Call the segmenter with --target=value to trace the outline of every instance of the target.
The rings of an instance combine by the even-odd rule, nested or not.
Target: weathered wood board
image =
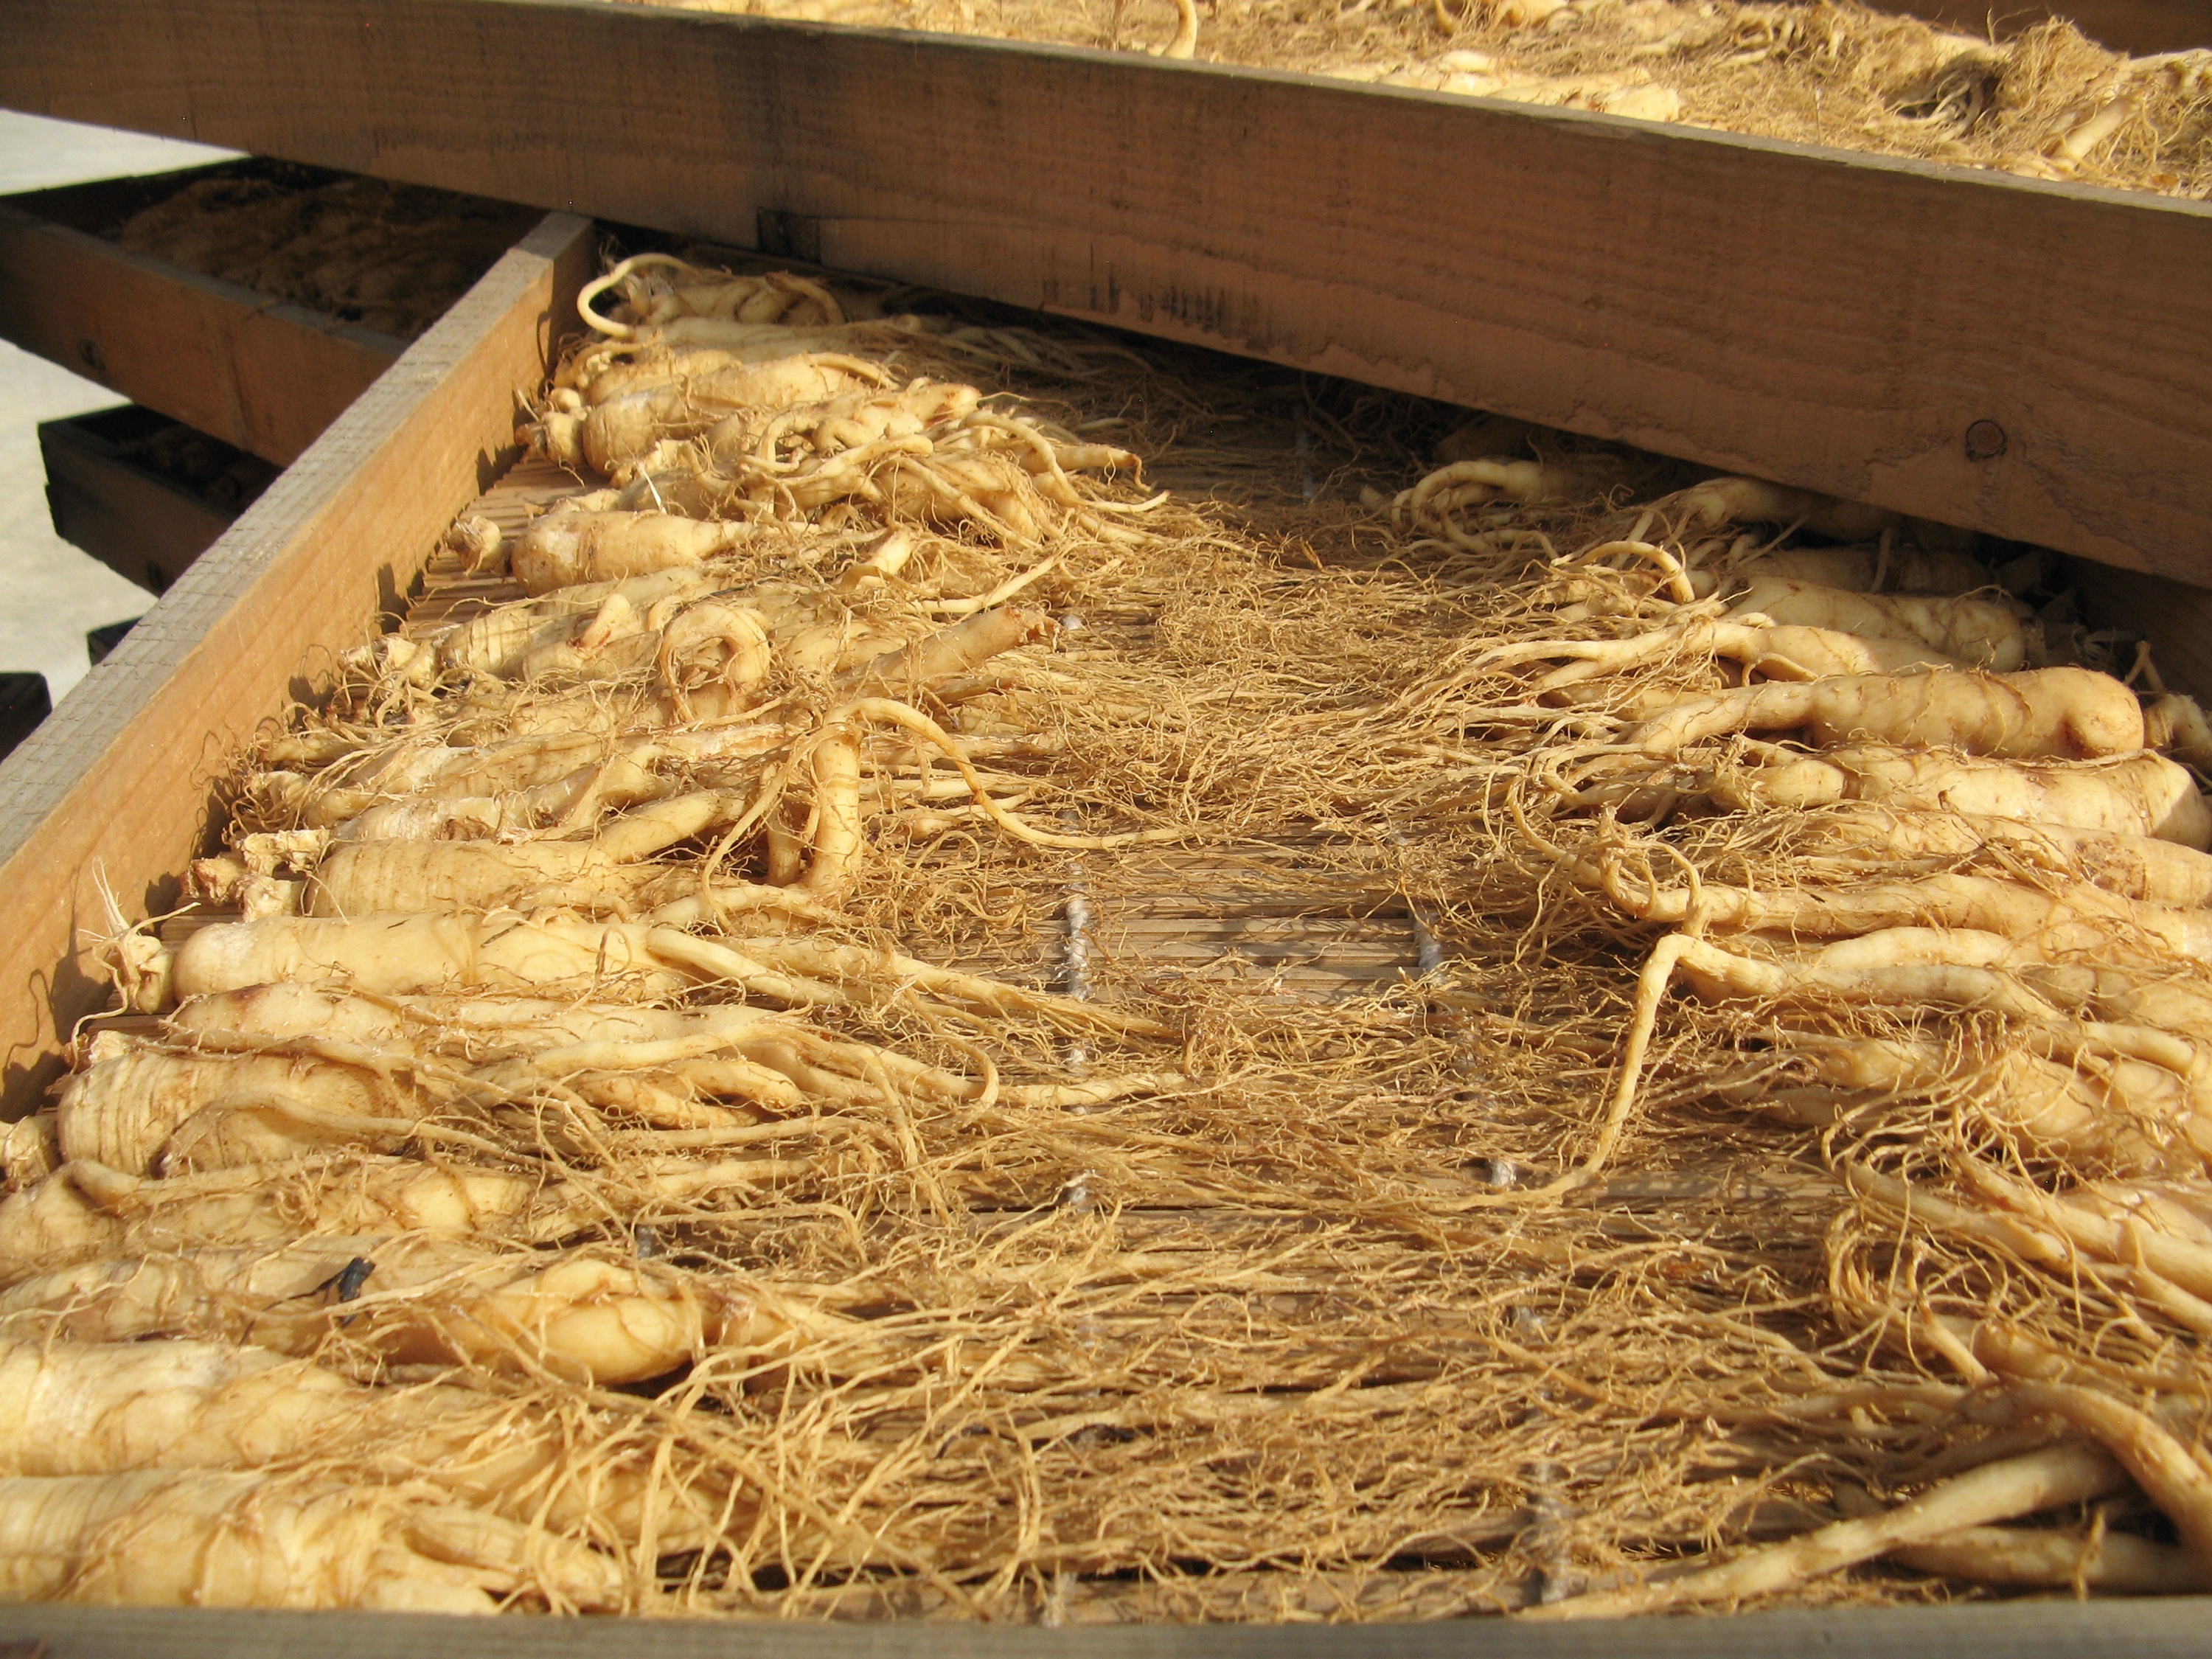
[[[280,465],[290,463],[400,354],[401,341],[161,260],[135,253],[40,213],[41,193],[0,200],[0,337],[153,409]]]
[[[2202,489],[2212,465],[2212,206],[1498,102],[1116,54],[552,0],[20,0],[0,74],[0,102],[654,226],[1056,311],[1483,407],[2182,579],[2212,583]]]
[[[513,393],[540,384],[593,258],[589,225],[551,215],[366,392],[167,592],[156,606],[0,769],[0,1112],[15,1116],[34,1104],[73,1023],[107,1002],[90,950],[106,926],[106,890],[135,918],[173,904],[174,874],[210,815],[210,788],[226,756],[306,687],[294,680],[317,656],[355,642],[379,605],[394,610],[452,518],[511,460]]]
[[[1697,1618],[1649,1617],[1596,1625],[1449,1620],[1424,1624],[1340,1624],[1318,1609],[1311,1621],[1270,1628],[1141,1625],[1084,1630],[743,1620],[507,1618],[468,1620],[428,1614],[171,1610],[35,1605],[0,1608],[0,1641],[44,1643],[46,1659],[289,1659],[308,1651],[330,1659],[1764,1659],[1818,1654],[1825,1659],[1951,1659],[2001,1652],[2009,1659],[2188,1659],[2201,1653],[2212,1598],[2169,1597],[2083,1601],[2051,1599],[1879,1608],[1846,1607]]]

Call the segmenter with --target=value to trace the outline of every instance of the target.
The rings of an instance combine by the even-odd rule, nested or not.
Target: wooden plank
[[[1824,1659],[1954,1659],[1998,1652],[2011,1659],[2192,1659],[2202,1653],[2212,1598],[2174,1596],[2130,1601],[2023,1598],[2009,1601],[1893,1607],[1836,1607],[1698,1618],[1649,1617],[1592,1626],[1491,1620],[1352,1625],[1315,1617],[1262,1630],[1191,1629],[1144,1623],[1075,1632],[952,1623],[896,1626],[829,1621],[506,1618],[468,1620],[430,1614],[94,1607],[38,1604],[0,1608],[0,1639],[46,1640],[53,1659],[1025,1659],[1042,1653],[1074,1659],[1197,1659],[1200,1655],[1245,1655],[1255,1659],[1762,1659],[1818,1653]]]
[[[2088,37],[2112,49],[2139,56],[2212,46],[2212,0],[1882,0],[1875,9],[1914,15],[1965,33],[2009,38],[2057,16],[2066,18]]]
[[[1487,408],[2191,580],[2212,581],[2200,486],[2212,467],[2212,206],[1547,109],[1128,55],[544,0],[19,0],[0,76],[0,100],[20,108],[160,131],[757,246],[892,277],[938,284]]]
[[[0,202],[0,336],[142,404],[280,465],[290,463],[399,355],[401,341],[164,261],[133,253],[80,230],[46,221],[17,199]]]
[[[228,528],[236,514],[216,509],[190,489],[123,459],[113,445],[80,418],[43,422],[39,429],[50,515],[57,534],[130,580],[157,594],[164,591]]]
[[[231,750],[308,687],[295,679],[314,653],[355,643],[380,605],[393,610],[448,522],[511,459],[513,393],[539,383],[593,255],[588,224],[556,213],[501,260],[324,434],[183,577],[0,769],[0,1042],[5,1042],[0,1110],[20,1115],[52,1073],[58,1037],[107,1000],[88,946],[105,925],[104,888],[134,917],[155,913],[173,902],[176,872],[210,823],[210,786]]]

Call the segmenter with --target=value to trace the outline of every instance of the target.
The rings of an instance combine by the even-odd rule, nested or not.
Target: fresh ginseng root
[[[1626,875],[1618,859],[1606,859],[1589,872],[1618,908],[1638,920],[1679,924],[1697,914],[1709,928],[1822,939],[1851,938],[1899,927],[1961,929],[2000,934],[2051,958],[2075,951],[2107,956],[2166,952],[2197,961],[2212,960],[2212,912],[2152,904],[2124,898],[2082,882],[2056,890],[2001,878],[1948,874],[1832,888],[1756,889],[1701,883],[1694,889],[1642,884]]]
[[[257,1344],[287,1354],[313,1354],[335,1334],[395,1363],[473,1365],[515,1375],[546,1374],[598,1384],[636,1382],[662,1375],[715,1347],[782,1353],[803,1344],[802,1327],[775,1311],[723,1285],[647,1262],[621,1262],[578,1250],[550,1258],[449,1237],[362,1237],[330,1235],[272,1247],[215,1248],[94,1262],[33,1278],[0,1292],[0,1313],[18,1332],[41,1328],[74,1341],[119,1341],[164,1333]]]
[[[1915,669],[1962,669],[1966,664],[1914,640],[1868,639],[1819,627],[1770,625],[1695,617],[1618,641],[1528,641],[1498,647],[1479,659],[1468,673],[1494,672],[1529,662],[1567,659],[1567,665],[1540,676],[1527,687],[1532,694],[1557,691],[1598,677],[1702,658],[1728,659],[1767,679],[1799,682],[1830,677],[1887,675]]]
[[[347,842],[336,847],[318,864],[310,884],[310,909],[316,915],[339,916],[439,910],[488,910],[544,890],[556,895],[540,901],[545,905],[622,903],[644,890],[635,874],[624,867],[703,833],[743,811],[745,802],[738,797],[709,791],[682,795],[636,808],[606,823],[588,841],[534,840],[516,844],[493,841],[384,841]]]
[[[82,1159],[0,1201],[0,1284],[105,1257],[151,1255],[198,1247],[278,1242],[307,1234],[441,1233],[528,1243],[556,1243],[602,1223],[663,1206],[694,1204],[715,1194],[750,1188],[787,1167],[759,1159],[687,1160],[664,1167],[631,1164],[614,1181],[553,1180],[520,1172],[351,1153],[264,1164],[230,1164],[195,1155],[201,1148],[187,1144],[167,1162],[193,1172],[161,1178],[140,1177]]]
[[[185,1054],[127,1037],[103,1036],[92,1044],[88,1068],[70,1079],[61,1094],[55,1117],[58,1151],[64,1160],[88,1159],[124,1172],[145,1173],[177,1127],[222,1097],[281,1096],[308,1107],[354,1117],[393,1116],[402,1109],[396,1094],[372,1073],[331,1065],[309,1066],[298,1056]]]
[[[112,1474],[143,1469],[249,1469],[329,1456],[341,1447],[364,1475],[378,1480],[432,1482],[459,1501],[559,1532],[627,1547],[651,1524],[661,1548],[696,1547],[715,1534],[726,1496],[652,1477],[650,1450],[578,1445],[574,1425],[531,1403],[446,1385],[366,1387],[307,1360],[228,1344],[172,1340],[110,1344],[0,1341],[0,1476],[46,1478]]]
[[[1672,755],[1688,744],[1736,732],[1803,731],[1815,747],[1856,741],[1957,749],[2007,758],[2081,759],[2134,753],[2143,748],[2143,716],[2134,694],[2117,678],[2069,666],[2000,676],[1937,672],[1920,674],[1849,676],[1799,683],[1773,682],[1685,701],[1632,729],[1625,740],[1654,756]]]
[[[625,1601],[617,1563],[574,1542],[424,1492],[252,1474],[153,1470],[98,1476],[0,1479],[0,1599],[16,1601],[54,1600],[131,1606],[344,1607],[490,1614],[506,1594],[532,1593],[558,1609],[619,1609]]]
[[[1753,580],[1796,581],[1863,594],[1891,593],[1911,596],[1960,596],[1989,587],[1994,579],[1991,571],[1969,553],[1945,549],[1856,547],[1806,547],[1773,550],[1751,543],[1748,557],[1727,557],[1699,562],[1687,572],[1687,584],[1693,596],[1703,599]]]
[[[1914,642],[1966,665],[1997,672],[2012,672],[2033,666],[2043,644],[2023,605],[2010,598],[1910,593],[1869,594],[1763,574],[1754,565],[1748,586],[1730,599],[1729,619],[1747,622],[1756,615],[1774,624],[1810,627],[1861,637]]]
[[[2143,753],[2090,762],[2002,760],[1969,756],[1954,750],[1900,748],[1879,744],[1845,744],[1812,757],[1763,746],[1754,750],[1762,764],[1722,766],[1710,790],[1717,801],[1742,811],[1802,809],[1847,801],[2134,836],[2150,836],[2200,851],[2212,848],[2212,811],[2186,769],[2160,755]]]
[[[1996,854],[2051,875],[2086,880],[2118,896],[2155,905],[2187,908],[2212,905],[2212,855],[2172,842],[2143,836],[1954,812],[1870,807],[1841,811],[1810,823],[1793,848],[1802,854],[1874,867],[1949,861],[1984,853]]]
[[[1944,1481],[1880,1517],[1843,1521],[1779,1543],[1758,1547],[1720,1565],[1637,1588],[1584,1594],[1525,1612],[1522,1617],[1553,1620],[1614,1618],[1771,1595],[1905,1547],[1945,1537],[1955,1532],[2088,1500],[2124,1489],[2127,1477],[2118,1462],[2094,1446],[2071,1443],[1992,1463]]]
[[[526,593],[536,597],[593,583],[613,582],[684,570],[743,545],[755,533],[750,525],[705,521],[667,514],[569,510],[552,513],[534,521],[514,543],[509,556],[513,574]],[[661,597],[656,593],[638,608]]]

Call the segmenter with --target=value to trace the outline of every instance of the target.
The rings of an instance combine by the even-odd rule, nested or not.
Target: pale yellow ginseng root
[[[609,398],[580,413],[550,413],[538,429],[545,454],[565,465],[587,465],[620,482],[664,440],[690,438],[702,434],[724,417],[740,410],[774,410],[817,401],[838,392],[883,383],[890,377],[884,368],[855,357],[836,353],[805,352],[696,374],[678,384],[642,387]]]
[[[1705,480],[1653,504],[1680,521],[1686,530],[1760,522],[1798,526],[1817,536],[1836,541],[1868,540],[1903,523],[1900,514],[1885,509],[1747,477],[1727,476]]]
[[[304,1360],[258,1348],[187,1340],[100,1344],[13,1340],[0,1343],[0,1475],[45,1477],[112,1474],[140,1468],[250,1468],[315,1449],[317,1443],[434,1429],[482,1407],[483,1398],[448,1387],[371,1389]]]
[[[534,521],[513,544],[509,556],[512,573],[526,594],[538,596],[585,585],[683,571],[742,545],[754,533],[749,524],[705,521],[669,514],[573,510],[551,513]],[[623,596],[641,611],[664,594]]]
[[[2172,841],[2142,836],[1937,811],[1866,808],[1841,811],[1807,825],[1808,833],[1794,845],[1800,853],[1879,866],[1953,860],[1990,852],[2063,878],[2086,881],[2121,897],[2166,907],[2194,908],[2212,905],[2212,855]]]
[[[864,844],[860,798],[861,753],[860,739],[849,732],[833,732],[815,745],[808,760],[812,780],[812,834],[810,844],[811,855],[802,884],[819,898],[834,899],[844,891],[856,873],[854,866]]]
[[[574,986],[604,998],[657,999],[705,980],[727,976],[745,983],[749,964],[707,941],[647,922],[586,921],[557,912],[543,915],[498,911],[487,915],[384,915],[346,919],[278,917],[204,927],[173,951],[125,972],[126,989],[134,1006],[157,1012],[173,1000],[285,980],[348,985],[376,994],[401,995],[470,988],[519,989],[550,985]],[[802,988],[782,988],[797,1000],[808,1000]]]
[[[1006,605],[982,611],[880,656],[841,676],[834,684],[837,695],[850,698],[884,696],[913,699],[935,690],[1004,653],[1055,637],[1058,625],[1041,611]]]
[[[652,1479],[649,1455],[629,1449],[605,1455],[581,1453],[541,1407],[445,1385],[366,1387],[307,1360],[228,1344],[174,1340],[132,1343],[0,1342],[0,1476],[98,1476],[142,1469],[245,1469],[341,1456],[379,1480],[430,1480],[466,1503],[574,1535],[587,1532],[617,1544],[635,1540],[649,1520],[663,1547],[692,1547],[713,1536],[721,1504],[678,1483]]]
[[[2195,699],[2179,693],[2161,693],[2145,710],[2148,744],[2202,771],[2212,771],[2212,723]]]
[[[359,1117],[392,1116],[404,1111],[404,1100],[394,1089],[380,1085],[374,1073],[292,1055],[186,1054],[129,1038],[105,1035],[90,1046],[89,1064],[66,1084],[54,1114],[58,1148],[64,1160],[88,1159],[120,1170],[143,1174],[178,1126],[216,1101],[229,1095],[280,1096],[307,1107]]]
[[[2075,951],[2127,953],[2145,948],[2195,960],[2212,959],[2212,913],[2131,901],[2085,883],[2069,884],[2056,891],[2002,878],[1944,874],[1909,880],[1866,883],[1846,887],[1764,890],[1701,883],[1693,897],[1709,928],[1735,932],[1765,931],[1796,938],[1850,938],[1899,927],[1935,927],[1996,933],[2033,946],[2048,958]],[[1621,911],[1639,920],[1674,923],[1686,921],[1694,906],[1692,890],[1641,884],[1625,875],[1617,860],[1604,860],[1591,875]]]
[[[1931,1041],[1897,1038],[1851,1038],[1794,1033],[1778,1036],[1777,1050],[1805,1065],[1810,1086],[1767,1088],[1748,1101],[1772,1115],[1811,1127],[1826,1127],[1845,1111],[1877,1111],[1908,1097],[1936,1095],[1949,1097],[2012,1134],[2025,1150],[2045,1156],[2136,1171],[2165,1172],[2203,1168],[2203,1153],[2178,1141],[2172,1125],[2203,1129],[2176,1079],[2139,1066],[2118,1081],[2015,1048],[1951,1050]]]
[[[784,1113],[817,1107],[886,1104],[879,1079],[920,1097],[945,1101],[978,1099],[990,1091],[990,1081],[951,1074],[885,1048],[827,1036],[795,1018],[742,1005],[672,1009],[560,1001],[532,997],[372,998],[321,987],[276,984],[191,1000],[171,1016],[171,1029],[210,1048],[353,1042],[395,1066],[429,1059],[453,1068],[441,1075],[454,1094],[487,1101],[537,1098],[552,1084],[568,1097],[678,1127],[732,1127],[755,1119],[703,1103],[736,1098]],[[395,1139],[410,1132],[401,1121],[392,1126]],[[304,1150],[312,1125],[296,1131]]]
[[[316,1232],[349,1235],[407,1231],[552,1242],[663,1202],[695,1203],[719,1191],[748,1188],[789,1172],[793,1166],[766,1159],[684,1161],[668,1167],[626,1167],[620,1181],[606,1183],[552,1180],[519,1172],[367,1155],[255,1164],[226,1160],[211,1134],[180,1141],[166,1164],[194,1172],[160,1178],[137,1176],[85,1160],[67,1164],[36,1185],[0,1200],[0,1283],[103,1257],[149,1255],[194,1247],[279,1241]]]
[[[99,1476],[0,1479],[0,1599],[156,1607],[345,1607],[489,1614],[508,1593],[533,1593],[559,1609],[619,1609],[626,1601],[617,1563],[571,1541],[448,1501],[432,1492],[295,1480],[259,1474],[151,1470]]]
[[[1736,732],[1803,730],[1816,748],[1853,740],[1931,747],[1948,746],[1999,757],[2079,759],[2135,753],[2143,747],[2143,719],[2134,693],[2115,678],[2085,669],[2062,666],[2002,676],[1954,672],[1844,677],[1798,683],[1771,682],[1711,696],[1687,699],[1631,730],[1625,740],[1654,756],[1672,755],[1688,744]]]
[[[2199,1456],[2151,1415],[2098,1390],[2069,1382],[2021,1381],[2009,1384],[2008,1403],[2014,1412],[2055,1417],[2075,1431],[2094,1437],[2176,1527],[2185,1549],[2201,1571],[2212,1574],[2212,1474]]]
[[[1729,620],[1746,621],[1757,615],[1775,624],[1803,626],[1862,637],[1915,642],[1965,665],[2000,673],[2028,668],[2041,648],[2040,638],[2032,635],[2024,606],[2009,598],[1906,593],[1874,595],[1764,574],[1753,565],[1748,586],[1729,599]]]
[[[1699,659],[1727,659],[1767,679],[1802,682],[1827,677],[1889,674],[1917,668],[1964,668],[1966,663],[1919,642],[1883,637],[1866,638],[1817,627],[1722,620],[1699,617],[1613,641],[1530,641],[1498,647],[1480,659],[1473,672],[1493,671],[1529,662],[1569,658],[1567,665],[1550,671],[1528,684],[1531,694],[1555,691],[1602,675],[1623,673],[1642,666]]]
[[[1700,952],[1696,969],[1711,975],[1716,994],[1753,996],[1820,995],[1874,1006],[1903,1007],[1917,1002],[2005,1013],[2036,1027],[2055,1028],[2062,1009],[2105,1033],[2152,1032],[2201,1053],[2212,1046],[2212,994],[2167,964],[2095,966],[2079,961],[2047,962],[2036,943],[1964,929],[1899,927],[1820,947],[1780,962]]]
[[[2212,1306],[2212,1228],[2203,1213],[2208,1188],[2189,1182],[2094,1182],[2070,1193],[2054,1196],[2004,1174],[1980,1160],[1970,1161],[1964,1170],[1967,1182],[1982,1199],[2062,1238],[2069,1248],[2131,1273],[2148,1273]]]
[[[275,810],[289,812],[307,830],[333,830],[380,805],[411,796],[434,797],[459,802],[558,785],[576,791],[594,775],[593,769],[625,757],[603,724],[584,722],[563,730],[496,738],[488,742],[445,742],[437,738],[410,735],[356,752],[311,775],[286,769],[269,770],[248,780],[247,790]],[[286,836],[276,843],[277,850],[291,851],[302,839]],[[647,749],[636,759],[649,763],[654,750]]]
[[[895,386],[865,389],[771,411],[744,411],[725,418],[708,431],[702,441],[708,456],[718,471],[737,478],[804,478],[806,464],[895,446],[908,453],[929,453],[933,442],[907,443],[927,434],[935,441],[975,414],[984,394],[972,386],[921,378]]]
[[[470,1365],[604,1384],[659,1376],[717,1346],[764,1352],[787,1352],[835,1319],[784,1297],[772,1307],[727,1287],[648,1262],[622,1262],[577,1249],[550,1258],[449,1237],[361,1237],[332,1234],[271,1247],[212,1248],[99,1261],[33,1277],[0,1292],[0,1314],[76,1341],[118,1341],[163,1333],[255,1343],[284,1353],[313,1354],[335,1333],[396,1363]]]
[[[696,265],[668,253],[649,252],[628,257],[581,289],[576,304],[580,317],[593,331],[613,340],[634,340],[648,334],[667,338],[667,325],[684,319],[732,322],[750,331],[747,338],[787,336],[803,330],[832,328],[847,321],[845,309],[832,293],[813,280],[788,272],[738,276]],[[621,291],[620,318],[602,315],[593,302],[610,290]]]
[[[57,1114],[50,1108],[0,1127],[0,1172],[9,1184],[22,1185],[48,1174],[61,1163]]]
[[[1776,960],[1729,951],[1687,934],[1671,934],[1655,948],[1640,984],[1611,1119],[1618,1122],[1632,1107],[1641,1062],[1668,983],[1678,971],[1707,1000],[1748,999],[1825,1008],[1854,1004],[1972,1010],[2013,1016],[2054,1058],[2013,1048],[1986,1056],[1952,1054],[1930,1039],[1838,1037],[1794,1032],[1777,1036],[1790,1051],[1810,1059],[1820,1083],[1873,1100],[1948,1088],[1965,1078],[1984,1109],[2027,1140],[2058,1156],[2099,1158],[2126,1170],[2159,1171],[2199,1167],[2212,1146],[2204,1068],[2191,1053],[2175,1055],[2187,1069],[2131,1056],[2130,1040],[2148,1037],[2154,1048],[2176,1041],[2163,1034],[2075,1023],[2006,967],[2018,948],[1998,935],[1908,927],[1849,940],[1793,959]],[[1816,1122],[1827,1121],[1818,1108],[1784,1094],[1771,1103],[1788,1115]],[[2090,1060],[2094,1074],[2084,1075],[2073,1062]],[[1978,953],[1981,964],[1943,958]]]
[[[1712,1603],[1735,1603],[1779,1592],[1896,1551],[1950,1536],[1962,1530],[2106,1496],[2125,1488],[2127,1474],[2114,1458],[2094,1445],[2069,1443],[1997,1462],[1939,1483],[1909,1502],[1875,1517],[1842,1521],[1782,1542],[1753,1549],[1728,1562],[1661,1582],[1575,1596],[1518,1615],[1536,1620],[1614,1618]]]
[[[1988,587],[1993,574],[1969,553],[1945,549],[1852,547],[1803,547],[1775,550],[1752,545],[1747,556],[1701,563],[1688,572],[1688,584],[1694,597],[1706,598],[1742,581],[1765,580],[1800,581],[1832,589],[1862,593],[1893,592],[1912,596],[1958,596]]]
[[[311,869],[333,842],[499,838],[508,842],[570,836],[590,826],[599,815],[658,802],[681,792],[678,781],[685,769],[744,763],[770,754],[790,740],[789,728],[781,720],[757,723],[740,719],[688,729],[620,735],[602,731],[586,738],[599,752],[578,766],[572,749],[545,757],[550,768],[569,767],[545,782],[509,788],[488,780],[482,793],[466,769],[419,793],[378,795],[364,791],[335,791],[304,795],[300,816],[320,821],[323,828],[243,837],[240,853],[270,868]],[[534,746],[538,739],[524,739],[512,747]]]
[[[803,632],[777,651],[787,666],[830,673],[831,696],[894,695],[915,697],[969,673],[994,655],[1054,636],[1055,623],[1038,611],[1007,605],[981,611],[956,624],[888,650],[885,637],[836,623],[823,624],[811,644]],[[606,746],[608,735],[625,726],[637,732],[752,717],[758,700],[751,686],[717,677],[705,684],[638,686],[622,696],[596,685],[546,698],[503,687],[499,696],[477,696],[471,702],[488,726],[511,732],[517,748],[545,744]],[[768,726],[722,726],[723,738],[704,759],[763,753],[789,740],[794,731],[787,717]],[[311,794],[302,806],[303,821],[336,823],[376,803],[374,796],[349,789],[332,805]],[[656,740],[674,748],[696,748],[697,733],[676,731]],[[515,729],[526,720],[537,736],[526,738]],[[541,764],[541,775],[559,776]]]
[[[1740,810],[1805,808],[1855,800],[1902,810],[1947,811],[1972,817],[2154,837],[2201,851],[2212,848],[2212,811],[2186,770],[2160,755],[2136,754],[2090,763],[1989,759],[1940,749],[1906,750],[1876,744],[1845,744],[1811,757],[1771,749],[1759,765],[1721,767],[1711,791],[1717,800]]]
[[[2038,1155],[2149,1174],[2201,1171],[2212,1146],[2203,1086],[2147,1062],[2106,1060],[2087,1071],[2023,1047],[2000,1047],[1969,1041],[1953,1047],[1924,1038],[1856,1037],[1792,1032],[1776,1034],[1777,1049],[1802,1061],[1819,1088],[1802,1091],[1775,1091],[1759,1103],[1777,1115],[1814,1127],[1826,1127],[1840,1110],[1881,1106],[1911,1096],[1950,1097],[2017,1137],[2023,1148]]]
[[[2212,1588],[2212,1576],[2190,1553],[2127,1533],[2103,1532],[2093,1535],[2048,1528],[1987,1526],[1965,1528],[1936,1540],[1887,1552],[1887,1560],[1938,1577],[1982,1584],[2067,1590],[2075,1587],[2098,1594],[2169,1595],[2199,1594]]]
[[[646,574],[615,580],[560,585],[538,598],[506,604],[425,636],[424,642],[434,647],[442,667],[458,673],[507,678],[520,673],[527,650],[549,625],[596,616],[612,599],[619,599],[631,613],[641,618],[665,601],[682,602],[706,596],[726,584],[713,573],[678,564]]]
[[[1433,471],[1392,500],[1389,509],[1392,522],[1401,527],[1443,532],[1455,512],[1502,500],[1533,504],[1578,498],[1618,477],[1622,470],[1616,458],[1595,453],[1542,460],[1500,457],[1475,458],[1454,461]]]
[[[438,910],[486,910],[530,901],[534,908],[618,908],[636,902],[665,872],[629,867],[743,812],[744,799],[708,790],[652,803],[611,819],[585,841],[369,841],[338,844],[318,864],[309,886],[309,909],[316,916],[338,916]]]

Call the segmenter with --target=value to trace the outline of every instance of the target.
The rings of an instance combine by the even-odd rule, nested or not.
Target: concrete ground
[[[35,428],[41,422],[116,405],[125,401],[107,389],[0,341],[0,671],[35,670],[45,673],[55,703],[87,672],[86,629],[142,615],[154,602],[151,595],[58,538],[49,520]],[[164,171],[225,158],[229,151],[0,111],[0,195],[117,176]]]

